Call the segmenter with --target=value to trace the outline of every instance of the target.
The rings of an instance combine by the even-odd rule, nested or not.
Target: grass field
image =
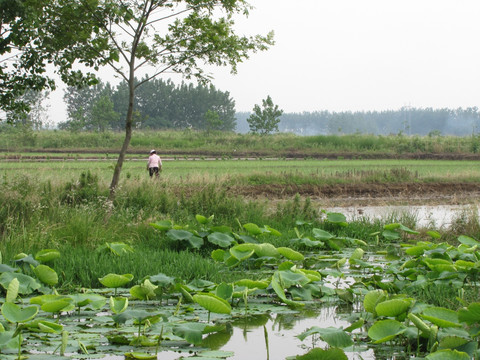
[[[458,160],[296,160],[195,160],[173,159],[164,159],[163,171],[161,175],[161,181],[167,184],[212,183],[246,184],[273,183],[301,183],[324,184],[351,182],[400,182],[404,181],[425,182],[434,181],[441,182],[450,181],[469,182],[480,181],[480,167],[478,161]],[[82,172],[89,171],[98,176],[100,183],[108,183],[111,179],[115,162],[111,160],[36,161],[21,160],[13,162],[0,161],[0,175],[5,178],[10,178],[28,176],[42,181],[61,182],[76,180]],[[123,184],[145,180],[149,177],[146,168],[146,159],[125,161],[121,178]]]

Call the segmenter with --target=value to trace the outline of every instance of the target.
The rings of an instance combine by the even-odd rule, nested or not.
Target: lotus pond
[[[131,274],[107,274],[99,279],[104,289],[83,289],[70,293],[60,293],[56,288],[59,268],[55,270],[55,260],[64,255],[53,249],[46,249],[33,254],[22,253],[0,265],[0,282],[3,293],[0,322],[0,359],[100,358],[107,359],[352,359],[464,359],[479,358],[480,310],[478,279],[480,268],[480,242],[471,237],[460,235],[455,244],[442,242],[441,234],[435,231],[418,232],[399,223],[388,224],[365,240],[338,236],[335,230],[349,225],[342,213],[325,212],[327,229],[313,228],[312,224],[298,221],[291,247],[278,247],[263,241],[265,237],[279,235],[278,231],[266,225],[242,224],[243,233],[233,232],[229,227],[212,225],[212,217],[197,216],[198,228],[193,229],[165,220],[150,224],[163,236],[187,251],[198,251],[210,245],[212,261],[223,263],[226,271],[238,272],[240,280],[230,283],[215,283],[200,279],[188,282],[160,273],[136,280]],[[123,255],[136,249],[125,243],[107,243],[98,250],[110,254],[112,261],[122,261]]]

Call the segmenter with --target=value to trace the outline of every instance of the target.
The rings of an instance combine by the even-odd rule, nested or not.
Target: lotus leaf
[[[353,345],[353,341],[350,335],[346,334],[344,330],[335,328],[334,327],[322,328],[314,326],[309,329],[296,337],[303,341],[307,337],[316,334],[318,334],[322,340],[326,342],[330,347],[343,348]]]
[[[440,350],[430,354],[424,359],[428,360],[470,360],[470,356],[466,353],[455,350],[445,349],[447,350]]]
[[[75,307],[82,307],[87,306],[92,309],[97,310],[101,309],[106,303],[106,298],[98,294],[90,293],[85,293],[81,294],[76,294],[68,295],[68,297],[72,298],[74,302]]]
[[[280,282],[283,286],[283,287],[287,289],[293,286],[302,286],[310,282],[310,281],[307,276],[306,276],[301,272],[300,271],[296,272],[289,270],[285,270],[281,271],[277,271],[276,274],[278,274]]]
[[[121,275],[115,274],[108,274],[103,277],[99,279],[100,283],[105,286],[109,288],[118,288],[123,286],[133,280],[133,275],[131,274],[125,274]]]
[[[239,244],[241,245],[236,245],[232,247],[229,251],[232,256],[239,261],[243,261],[249,258],[253,255],[255,251],[254,249],[256,244]]]
[[[321,274],[318,271],[306,269],[298,269],[298,271],[304,274],[311,282],[320,281],[322,278]]]
[[[348,224],[346,218],[344,214],[340,213],[327,212],[327,222],[338,225],[344,227],[348,226]]]
[[[16,272],[20,270],[17,268],[12,267],[5,264],[0,264],[0,273],[7,272]]]
[[[422,312],[421,317],[427,320],[440,327],[459,327],[463,326],[459,323],[459,317],[457,312],[449,309],[438,307],[431,307],[426,309]]]
[[[326,240],[334,238],[334,235],[324,230],[315,228],[312,231],[314,237],[321,240]]]
[[[181,293],[185,303],[194,303],[194,301],[192,296],[189,291],[191,291],[190,290],[187,286],[179,284],[179,289]]]
[[[277,248],[277,250],[281,255],[290,260],[295,261],[303,261],[305,257],[304,256],[304,255],[294,250],[287,247],[281,247]]]
[[[14,278],[10,283],[7,288],[7,292],[5,301],[8,302],[14,302],[18,295],[19,289],[19,282],[17,278]]]
[[[264,227],[266,231],[267,232],[272,235],[279,237],[282,235],[279,231],[267,225],[264,226]]]
[[[472,339],[468,338],[468,334],[467,333],[467,338],[458,336],[446,336],[441,339],[439,343],[439,349],[454,349],[464,345],[472,341]]]
[[[147,279],[140,285],[136,285],[130,289],[130,293],[134,298],[142,300],[147,300],[152,299],[156,297],[155,291],[158,287],[159,286],[154,285]]]
[[[38,265],[34,270],[35,275],[37,276],[40,281],[47,285],[52,286],[56,285],[58,282],[58,277],[57,273],[53,269],[46,265],[41,264],[43,265]]]
[[[193,296],[193,300],[201,306],[207,310],[214,313],[225,314],[231,314],[231,307],[229,303],[225,300],[213,294],[209,293],[200,293],[202,294],[197,294]]]
[[[263,243],[261,244],[253,244],[255,253],[258,257],[265,257],[278,258],[280,255],[278,251],[275,247],[275,246],[269,243]]]
[[[376,322],[369,328],[368,332],[368,336],[373,340],[375,344],[382,343],[391,340],[397,336],[405,332],[407,328],[403,324],[395,320],[388,319],[386,320],[381,320]]]
[[[209,223],[213,221],[214,217],[214,215],[212,215],[208,218],[202,215],[198,215],[198,214],[194,217],[196,217],[197,222],[204,225]]]
[[[183,323],[178,325],[173,328],[173,332],[174,334],[183,338],[188,342],[192,344],[197,345],[201,344],[202,340],[203,331],[207,326],[207,324],[201,323]]]
[[[429,338],[432,334],[432,329],[416,315],[412,313],[408,313],[408,317],[412,322],[420,331],[422,336],[426,338]]]
[[[472,247],[473,246],[480,246],[480,242],[470,237],[463,235],[462,235],[458,237],[458,241],[462,244]]]
[[[39,310],[37,306],[31,305],[33,306],[28,306],[22,309],[21,307],[11,302],[7,302],[2,305],[1,310],[2,314],[6,320],[12,323],[24,323],[29,321],[33,319],[37,314]]]
[[[234,239],[229,235],[224,233],[216,232],[215,232],[207,236],[209,242],[210,242],[223,248],[226,248],[231,246],[236,243]]]
[[[375,308],[375,313],[376,311],[377,316],[396,317],[406,312],[410,306],[410,302],[406,300],[398,299],[392,299],[390,300],[386,300],[377,304]]]
[[[466,308],[459,309],[458,314],[459,321],[464,322],[470,325],[477,323],[480,323],[480,303],[476,302],[478,303],[472,303],[468,305],[468,308],[464,309]]]
[[[15,277],[19,282],[19,286],[18,293],[21,294],[26,295],[30,294],[42,286],[33,278],[27,275],[19,273],[5,272],[0,275],[0,284],[6,289],[8,289],[8,286]]]
[[[216,285],[216,284],[210,281],[201,279],[196,279],[192,281],[187,285],[193,290],[200,291],[211,289],[213,289]]]
[[[382,236],[386,239],[392,241],[399,240],[400,238],[400,234],[394,231],[388,230],[386,230],[382,232]]]
[[[76,308],[73,302],[73,299],[69,298],[63,298],[61,299],[48,301],[43,303],[41,306],[42,311],[53,313],[59,313],[63,311],[67,312],[72,310]]]
[[[342,349],[331,348],[326,350],[319,348],[314,348],[305,354],[296,356],[295,360],[346,360],[348,359],[345,353]]]
[[[137,352],[129,352],[124,354],[125,358],[126,359],[131,360],[135,359],[136,360],[152,360],[157,359],[157,355],[153,355],[145,353]]]
[[[122,242],[114,242],[110,243],[105,244],[108,250],[109,248],[110,252],[118,256],[121,256],[127,253],[132,253],[134,252],[133,248],[129,245]]]
[[[269,283],[266,281],[262,281],[246,279],[242,279],[235,282],[235,286],[241,286],[246,287],[250,289],[258,288],[259,289],[263,289],[267,288]]]
[[[123,312],[127,309],[128,305],[128,298],[122,297],[118,298],[110,297],[109,302],[110,308],[113,313],[118,314],[119,314]]]
[[[212,251],[211,256],[215,261],[222,262],[226,261],[230,255],[229,253],[222,249],[217,249]]]
[[[356,248],[352,254],[349,259],[349,261],[351,264],[355,264],[356,262],[356,260],[360,260],[363,258],[364,254],[364,250],[360,248]]]
[[[165,231],[169,230],[173,228],[173,223],[169,220],[162,220],[164,221],[159,221],[155,223],[150,223],[149,225],[160,231]]]
[[[37,323],[38,328],[41,332],[48,333],[61,333],[63,330],[63,325],[56,323],[43,320]]]
[[[406,254],[412,256],[419,256],[423,255],[424,252],[429,249],[431,245],[427,243],[417,243],[417,245],[415,246],[408,247],[405,251]]]
[[[159,273],[159,274],[152,276],[149,277],[149,280],[153,283],[163,288],[167,287],[171,285],[174,285],[175,281],[176,280],[172,277],[170,277],[162,273]]]
[[[375,313],[375,309],[377,305],[378,304],[386,299],[387,295],[387,293],[383,290],[372,290],[367,293],[364,298],[363,304],[366,311],[373,314]]]
[[[35,259],[40,262],[43,263],[49,262],[60,257],[60,253],[58,250],[50,249],[45,249],[40,251],[35,254]]]
[[[265,230],[260,228],[258,225],[252,223],[248,223],[243,225],[243,227],[247,230],[249,234],[254,236],[264,234],[262,233],[266,231]]]
[[[233,286],[230,284],[222,283],[218,285],[215,291],[215,295],[216,295],[221,298],[227,300],[231,299],[233,294]]]

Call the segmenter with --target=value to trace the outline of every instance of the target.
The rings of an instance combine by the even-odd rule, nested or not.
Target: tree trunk
[[[125,138],[115,167],[113,176],[112,181],[110,187],[109,200],[113,201],[115,197],[115,192],[117,187],[119,183],[120,175],[125,157],[132,135],[133,112],[134,102],[134,79],[132,75],[129,80],[129,101],[126,119],[125,128]]]

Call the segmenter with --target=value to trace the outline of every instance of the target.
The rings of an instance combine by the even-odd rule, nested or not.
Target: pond
[[[327,208],[326,210],[332,212],[339,212],[346,216],[348,221],[358,220],[364,218],[368,220],[397,218],[408,217],[415,219],[418,228],[433,228],[438,229],[445,228],[449,228],[454,220],[464,216],[479,215],[479,205],[440,205],[424,205],[420,206],[416,205],[400,206],[396,205],[376,206],[365,206],[337,207]]]

